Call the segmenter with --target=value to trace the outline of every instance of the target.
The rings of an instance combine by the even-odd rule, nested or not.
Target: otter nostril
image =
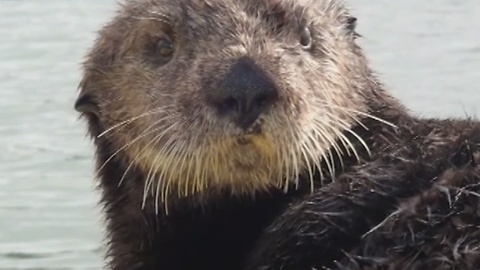
[[[225,112],[234,111],[238,111],[239,109],[239,104],[235,98],[231,97],[229,97],[222,102],[220,106],[222,111]]]
[[[265,95],[264,95],[257,97],[254,101],[254,106],[256,106],[258,108],[262,108],[267,106],[268,102],[268,97]]]

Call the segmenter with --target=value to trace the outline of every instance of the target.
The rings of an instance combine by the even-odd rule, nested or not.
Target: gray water
[[[86,138],[83,123],[78,121],[72,106],[76,96],[76,88],[80,79],[79,65],[83,56],[93,41],[95,31],[111,16],[115,6],[115,0],[0,0],[0,147],[0,269],[102,269],[102,222],[96,202],[99,194],[94,191],[92,146]],[[359,30],[364,37],[361,42],[376,69],[387,86],[418,115],[444,117],[448,116],[463,117],[467,115],[480,116],[480,14],[480,0],[439,0],[419,1],[351,0],[350,4],[359,19]]]

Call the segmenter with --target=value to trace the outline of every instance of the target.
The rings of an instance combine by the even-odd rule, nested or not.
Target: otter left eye
[[[158,51],[161,57],[166,58],[170,58],[173,54],[174,50],[174,46],[172,42],[169,40],[165,38],[161,38],[163,39],[160,39],[157,45],[158,47]]]
[[[301,45],[303,49],[307,50],[311,48],[312,43],[312,39],[310,30],[308,27],[304,27],[306,28],[303,28],[300,38],[300,45]]]

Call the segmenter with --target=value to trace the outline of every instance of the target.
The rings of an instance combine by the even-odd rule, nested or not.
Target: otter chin
[[[106,266],[114,270],[187,269],[233,270],[306,269],[480,269],[480,195],[480,123],[473,119],[424,119],[412,115],[378,80],[359,44],[355,18],[340,0],[134,0],[122,4],[113,18],[101,29],[83,65],[83,75],[75,108],[87,122],[89,133],[95,144],[98,181],[106,220],[107,244]]]

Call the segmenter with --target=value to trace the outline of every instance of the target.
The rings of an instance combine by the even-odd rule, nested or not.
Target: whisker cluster
[[[146,116],[156,117],[156,120],[135,137],[119,148],[98,168],[99,173],[119,152],[127,150],[137,143],[141,146],[134,148],[135,155],[131,158],[118,184],[119,187],[126,179],[129,172],[134,165],[146,167],[148,171],[145,177],[143,190],[142,209],[146,206],[148,198],[153,198],[156,212],[160,212],[160,206],[168,214],[168,198],[174,194],[179,197],[189,196],[215,186],[229,185],[233,192],[251,192],[247,185],[253,185],[255,190],[275,186],[287,192],[292,182],[298,188],[300,175],[304,173],[308,175],[311,190],[314,190],[314,178],[317,172],[322,182],[328,177],[334,182],[337,164],[344,168],[343,157],[352,156],[360,160],[358,145],[351,140],[353,137],[369,155],[369,147],[362,137],[351,128],[353,123],[363,127],[361,119],[370,118],[383,124],[395,126],[387,121],[367,113],[333,104],[325,101],[320,106],[329,110],[321,111],[324,117],[312,119],[306,131],[298,122],[285,121],[274,114],[267,125],[272,125],[271,129],[279,128],[273,123],[287,123],[280,134],[265,135],[266,151],[261,153],[255,170],[244,175],[245,179],[239,179],[232,160],[236,154],[231,151],[235,144],[232,140],[222,140],[207,136],[202,138],[184,136],[187,131],[185,123],[172,121],[172,115],[159,115],[167,109],[159,108],[123,121],[109,128],[100,134],[98,138],[110,135]],[[199,127],[189,126],[190,130]],[[348,119],[340,115],[347,115]],[[249,183],[237,183],[240,181]]]

